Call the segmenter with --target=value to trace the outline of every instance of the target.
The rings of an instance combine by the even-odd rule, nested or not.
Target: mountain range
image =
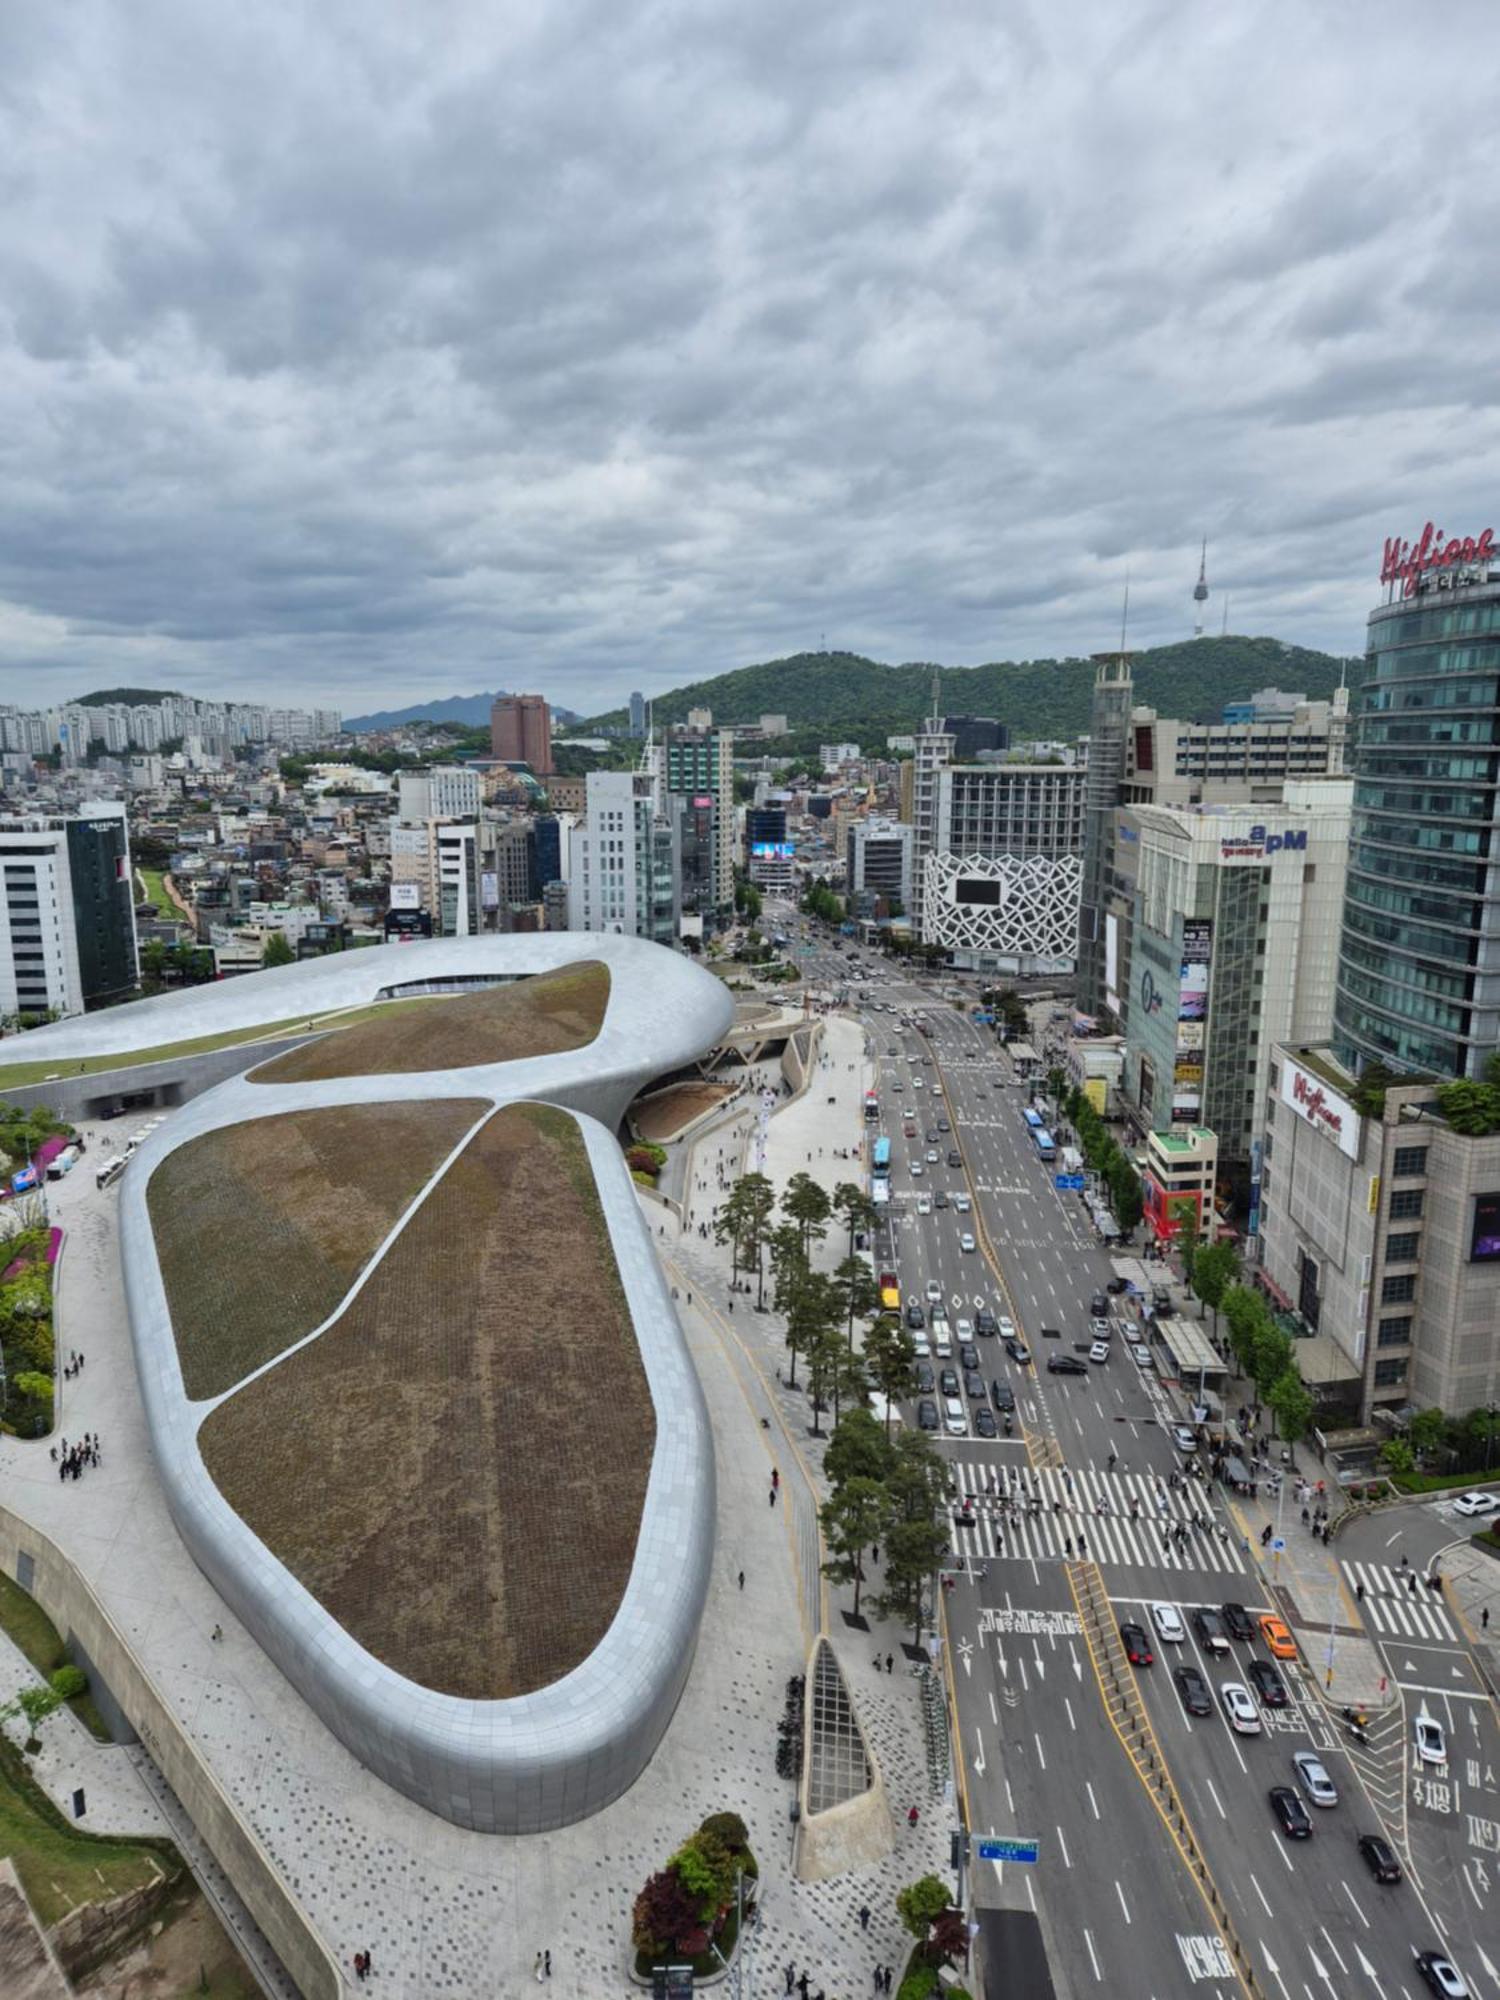
[[[753,722],[763,714],[786,714],[790,734],[859,742],[867,750],[883,748],[885,735],[911,732],[933,708],[935,681],[939,713],[990,716],[1009,724],[1013,740],[1069,740],[1088,732],[1095,667],[1087,657],[994,663],[949,669],[928,662],[887,665],[856,654],[806,653],[726,672],[654,697],[654,723],[682,722],[691,708],[709,708],[716,724]],[[1143,650],[1131,656],[1135,701],[1184,720],[1206,717],[1268,685],[1326,700],[1347,674],[1357,684],[1360,663],[1269,638],[1225,635]],[[618,708],[590,718],[591,726],[619,726],[628,712]]]
[[[420,702],[400,709],[376,711],[363,715],[343,718],[345,731],[356,732],[394,729],[424,720],[466,727],[488,727],[492,704],[499,698],[498,693],[485,692],[469,696],[456,696]],[[579,719],[574,711],[553,705],[551,712],[554,723],[572,723]]]

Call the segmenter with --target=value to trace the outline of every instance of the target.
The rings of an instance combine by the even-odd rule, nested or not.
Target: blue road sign
[[[1039,1838],[980,1837],[977,1842],[977,1853],[981,1860],[1035,1864],[1039,1858]]]
[[[1284,1551],[1286,1547],[1286,1542],[1284,1537],[1273,1537],[1270,1547],[1276,1554]]]
[[[1059,1191],[1082,1191],[1085,1186],[1085,1179],[1083,1175],[1061,1173],[1054,1176],[1054,1186]]]

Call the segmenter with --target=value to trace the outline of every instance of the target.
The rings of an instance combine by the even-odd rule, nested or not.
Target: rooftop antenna
[[[1194,637],[1201,639],[1204,635],[1204,630],[1202,606],[1207,602],[1210,593],[1206,578],[1206,535],[1202,544],[1199,577],[1192,593],[1197,608],[1194,632]]]
[[[1228,618],[1229,608],[1229,595],[1226,593],[1224,601],[1223,620],[1221,636],[1227,637]]]
[[[1120,647],[1120,655],[1123,660],[1126,653],[1126,641],[1128,622],[1130,572],[1127,567],[1124,590]]]
[[[941,667],[934,664],[932,686],[932,719],[935,724],[939,718],[940,702],[940,687]]]

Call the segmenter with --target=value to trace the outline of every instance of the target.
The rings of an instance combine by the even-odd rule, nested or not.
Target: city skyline
[[[0,249],[9,312],[0,327],[7,474],[0,512],[0,699],[38,706],[120,682],[363,710],[471,688],[531,686],[584,713],[733,666],[829,644],[881,658],[968,662],[1094,651],[1115,641],[1128,573],[1132,642],[1147,646],[1218,628],[1227,594],[1237,630],[1354,653],[1386,537],[1488,527],[1500,438],[1490,392],[1488,275],[1475,255],[1494,145],[1481,65],[1450,75],[1405,59],[1402,36],[1298,19],[1295,72],[1271,7],[1194,20],[1097,9],[1052,22],[948,16],[943,34],[869,6],[813,26],[784,8],[633,19],[578,3],[529,25],[471,9],[438,44],[417,25],[335,7],[298,26],[261,10],[211,22],[165,0],[123,39],[100,17],[26,16],[6,46],[15,142]],[[1459,6],[1449,35],[1488,25],[1477,6]],[[1212,599],[1193,604],[1205,536]]]

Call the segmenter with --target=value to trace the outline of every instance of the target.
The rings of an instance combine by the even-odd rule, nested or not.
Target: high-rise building
[[[789,897],[794,887],[794,845],[789,834],[784,793],[780,803],[766,802],[747,810],[745,822],[745,856],[749,879],[760,890]]]
[[[550,777],[553,768],[550,711],[545,697],[534,694],[508,694],[497,697],[491,709],[491,741],[493,754],[501,760],[526,763],[538,778]]]
[[[1276,1041],[1325,1039],[1331,1024],[1339,915],[1343,899],[1352,788],[1348,779],[1291,783],[1278,806],[1131,807],[1119,810],[1115,842],[1117,885],[1132,896],[1133,918],[1121,1096],[1144,1130],[1166,1133],[1179,1124],[1208,1127],[1216,1137],[1219,1162],[1248,1165],[1260,1131],[1271,1045]]]
[[[539,902],[548,883],[564,880],[561,822],[555,814],[540,814],[530,821],[530,900]]]
[[[403,822],[416,823],[432,818],[471,818],[478,814],[481,802],[481,780],[478,772],[459,765],[440,764],[424,768],[403,771],[399,774],[398,815]]]
[[[911,907],[914,842],[914,828],[891,819],[870,818],[857,822],[848,828],[846,848],[846,885],[857,908],[862,899],[907,911]]]
[[[1373,1060],[1398,1070],[1477,1078],[1500,1042],[1500,556],[1486,562],[1419,571],[1411,595],[1396,595],[1370,615],[1365,678],[1356,700],[1354,820],[1333,1043],[1342,1064],[1356,1072]]]
[[[703,726],[680,726],[667,729],[659,752],[664,792],[686,798],[710,797],[714,805],[714,856],[713,909],[723,915],[732,909],[734,897],[735,811],[733,760],[734,731]]]
[[[431,917],[434,936],[476,936],[482,928],[478,821],[428,819],[412,825],[393,820],[390,827],[393,907],[418,909]],[[410,895],[397,896],[398,887]]]
[[[129,995],[139,984],[133,885],[124,804],[112,801],[93,804],[77,817],[27,816],[0,821],[0,1015],[29,1017],[76,1014]]]
[[[976,762],[983,753],[1002,753],[1010,747],[1010,732],[1006,725],[993,718],[960,715],[944,717],[942,729],[954,738],[954,762]]]
[[[634,690],[629,696],[629,732],[634,737],[644,737],[646,728],[646,706],[644,694]]]
[[[1095,1018],[1111,1010],[1105,964],[1105,913],[1113,877],[1115,816],[1126,766],[1126,741],[1131,710],[1132,678],[1128,653],[1095,655],[1096,671],[1091,714],[1077,950],[1076,1005],[1081,1012]]]
[[[588,774],[586,819],[572,830],[569,884],[569,929],[618,932],[672,945],[678,932],[680,867],[676,829],[657,809],[657,786],[650,772],[592,772]]]

